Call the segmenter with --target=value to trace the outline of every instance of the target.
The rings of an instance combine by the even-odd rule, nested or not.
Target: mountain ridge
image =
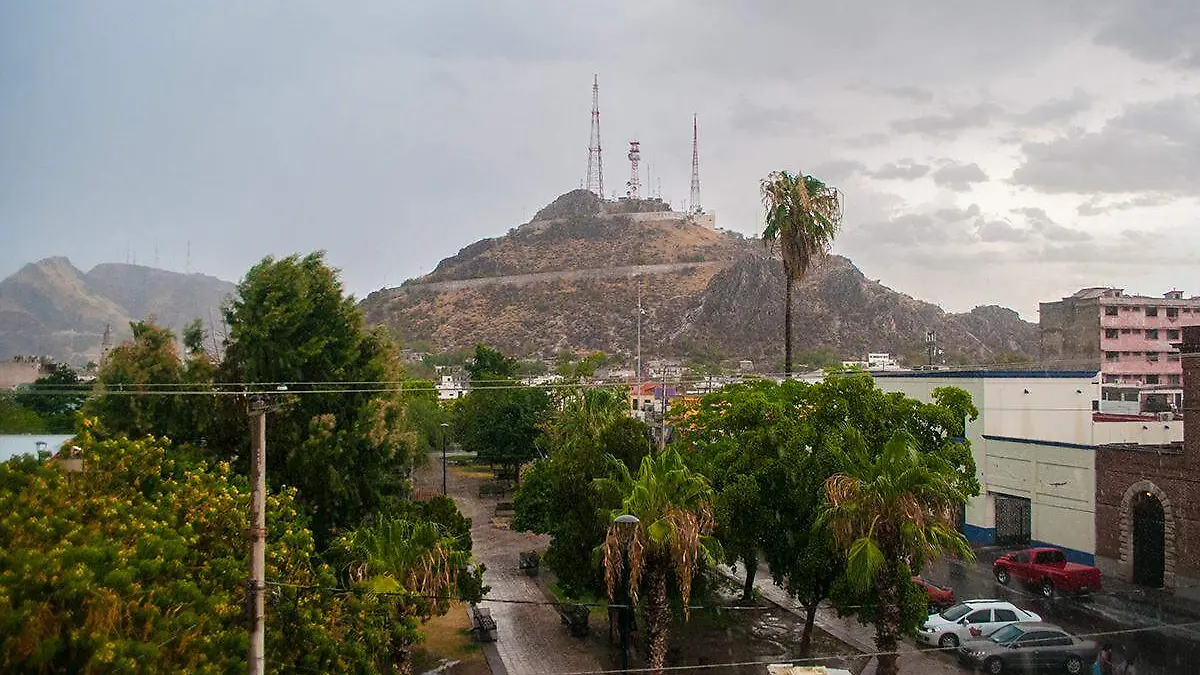
[[[637,200],[604,203],[586,191],[574,190],[558,197],[529,221],[498,237],[476,241],[440,262],[430,274],[370,294],[360,302],[369,322],[387,325],[403,342],[424,343],[438,350],[466,348],[480,341],[519,355],[551,355],[560,349],[630,354],[636,347],[638,296],[646,310],[642,324],[642,356],[696,356],[782,360],[782,264],[757,239],[696,224],[659,201]],[[1025,359],[1037,355],[1037,328],[1010,309],[988,304],[963,313],[950,313],[866,278],[850,260],[834,255],[815,267],[795,289],[795,350],[831,349],[848,358],[882,350],[924,362],[926,331],[934,330],[947,359],[975,363]]]

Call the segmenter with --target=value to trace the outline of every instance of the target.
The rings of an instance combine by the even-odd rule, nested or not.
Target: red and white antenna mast
[[[699,164],[698,155],[698,128],[697,117],[694,113],[693,120],[693,145],[692,166],[690,196],[690,211],[697,214],[702,213],[700,198]]]
[[[592,192],[602,199],[604,198],[603,177],[598,100],[598,76],[594,75],[592,91],[593,97],[591,115],[591,123],[590,142],[588,152],[588,163],[586,183],[586,189]]]
[[[631,167],[631,175],[630,179],[627,183],[627,197],[631,199],[639,199],[641,183],[639,176],[640,148],[640,142],[636,140],[630,140],[628,157]]]

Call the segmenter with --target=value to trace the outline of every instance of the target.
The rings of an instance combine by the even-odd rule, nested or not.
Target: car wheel
[[[985,662],[984,667],[985,671],[991,675],[1001,675],[1004,671],[1004,666],[1002,661],[998,658],[993,657]]]
[[[1066,665],[1067,672],[1073,675],[1078,675],[1083,672],[1083,660],[1076,656],[1072,656],[1067,660]]]
[[[952,634],[944,634],[939,640],[938,644],[941,649],[953,649],[959,647],[959,641],[956,635]]]
[[[1052,598],[1054,594],[1054,586],[1053,582],[1049,579],[1045,579],[1042,583],[1040,588],[1042,596],[1046,598]]]
[[[995,575],[998,582],[1002,585],[1008,585],[1010,578],[1009,572],[1006,569],[1002,568],[996,571]]]

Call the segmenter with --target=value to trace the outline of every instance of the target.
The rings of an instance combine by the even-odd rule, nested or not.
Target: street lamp
[[[614,519],[614,523],[626,531],[622,535],[623,604],[619,624],[621,652],[621,668],[623,673],[627,673],[629,668],[629,637],[632,615],[632,593],[630,576],[629,543],[632,529],[641,521],[635,516],[630,514],[621,514]]]
[[[446,496],[447,492],[447,466],[446,443],[446,438],[449,426],[449,423],[441,423],[442,433],[442,442],[441,444],[443,464],[443,496]]]

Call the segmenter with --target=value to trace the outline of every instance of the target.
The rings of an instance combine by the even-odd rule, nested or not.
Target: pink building
[[[1184,298],[1182,291],[1172,290],[1159,297],[1128,295],[1116,288],[1087,288],[1056,302],[1041,303],[1039,322],[1042,361],[1068,364],[1072,367],[1095,367],[1101,372],[1102,389],[1102,401],[1120,401],[1139,404],[1134,412],[1145,411],[1147,401],[1157,399],[1156,407],[1177,409],[1182,393],[1182,369],[1179,352],[1174,345],[1181,341],[1181,326],[1200,325],[1200,297]]]

